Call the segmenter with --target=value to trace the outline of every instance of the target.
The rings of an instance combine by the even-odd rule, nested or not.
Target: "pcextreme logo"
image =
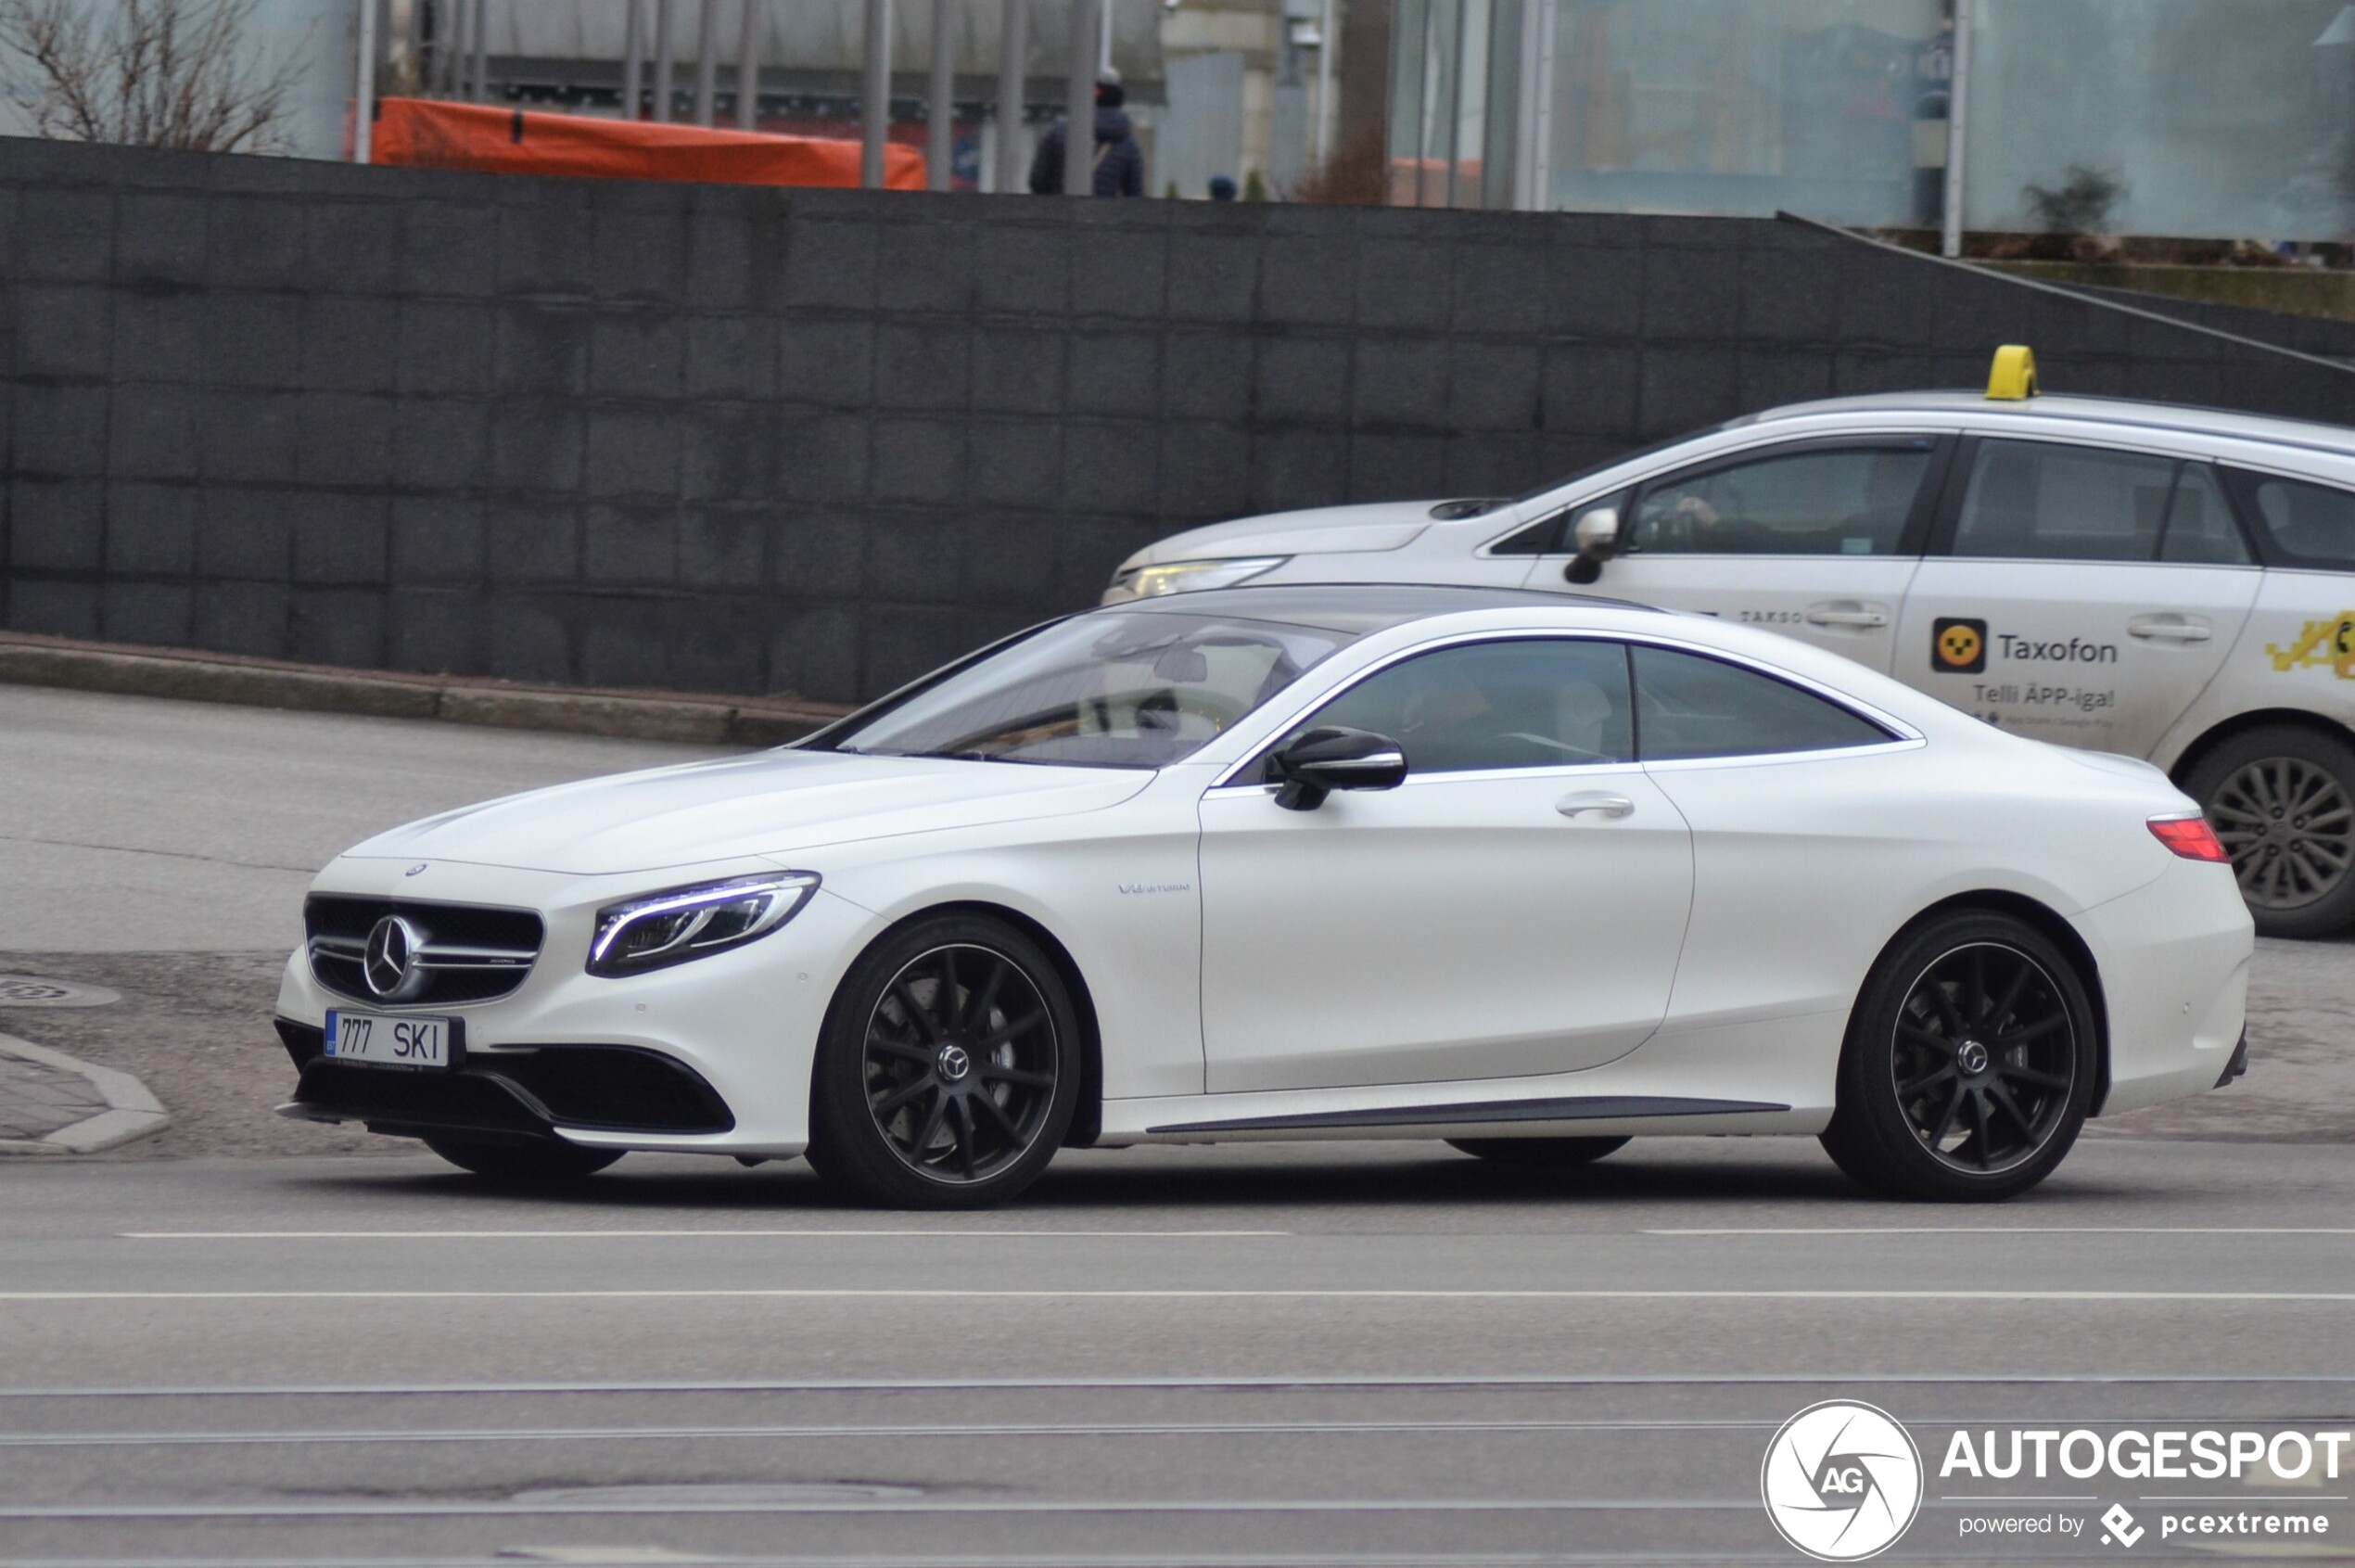
[[[1940,618],[1933,622],[1932,662],[1934,670],[1950,673],[1980,673],[1986,669],[1988,629],[1984,619]]]
[[[1924,1465],[1909,1433],[1885,1411],[1859,1402],[1833,1400],[1808,1407],[1786,1422],[1770,1441],[1761,1471],[1762,1497],[1771,1521],[1791,1547],[1818,1561],[1846,1562],[1873,1557],[1899,1540],[1916,1519],[1922,1499]]]

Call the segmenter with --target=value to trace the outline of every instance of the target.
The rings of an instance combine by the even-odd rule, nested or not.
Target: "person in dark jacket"
[[[1095,197],[1142,196],[1144,182],[1144,159],[1124,108],[1125,95],[1119,83],[1107,82],[1096,85],[1092,188]],[[1027,180],[1033,194],[1061,194],[1064,187],[1064,151],[1067,139],[1067,121],[1059,121],[1044,134],[1037,147]]]

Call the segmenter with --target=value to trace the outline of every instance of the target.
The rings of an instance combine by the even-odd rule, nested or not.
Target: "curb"
[[[64,1053],[0,1033],[0,1052],[82,1077],[96,1090],[110,1109],[85,1120],[54,1131],[38,1140],[0,1140],[0,1154],[91,1154],[112,1148],[164,1128],[171,1116],[142,1082],[133,1075],[87,1064]]]
[[[776,746],[808,734],[850,709],[829,705],[740,700],[692,695],[566,688],[434,676],[353,670],[289,662],[10,632],[0,633],[0,682],[289,709],[444,721],[496,727],[706,745]]]

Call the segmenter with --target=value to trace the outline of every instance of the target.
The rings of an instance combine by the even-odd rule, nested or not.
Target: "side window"
[[[2302,565],[2338,568],[2355,567],[2355,491],[2312,483],[2237,471],[2234,476],[2250,512],[2276,551]]]
[[[1645,761],[1817,751],[1880,743],[1893,738],[1878,726],[1809,692],[1761,673],[1707,657],[1638,645],[1633,650],[1640,754]]]
[[[1626,539],[1628,551],[1646,554],[1891,555],[1897,551],[1935,444],[1924,438],[1901,444],[1789,451],[1654,482],[1643,492]]]
[[[1623,516],[1632,491],[1622,492],[1566,509],[1531,525],[1488,547],[1491,555],[1533,555],[1573,553],[1577,548],[1573,532],[1577,518],[1598,509],[1611,508]]]
[[[2154,561],[2179,466],[2175,459],[2099,449],[2016,440],[1984,440],[1977,445],[1952,552],[1957,556],[2145,562]]]
[[[2183,463],[2167,513],[2158,555],[2161,562],[2216,565],[2247,565],[2250,561],[2248,547],[2212,469],[2206,463]]]
[[[1565,639],[1532,639],[1460,645],[1420,655],[1379,671],[1330,701],[1292,733],[1331,724],[1370,731],[1400,742],[1413,774],[1631,761],[1634,758],[1629,675],[1624,647],[1614,643]]]

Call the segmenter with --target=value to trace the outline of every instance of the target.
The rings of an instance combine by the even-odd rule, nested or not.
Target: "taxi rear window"
[[[2355,491],[2235,469],[2231,474],[2247,513],[2264,535],[2269,558],[2285,564],[2355,570]]]

